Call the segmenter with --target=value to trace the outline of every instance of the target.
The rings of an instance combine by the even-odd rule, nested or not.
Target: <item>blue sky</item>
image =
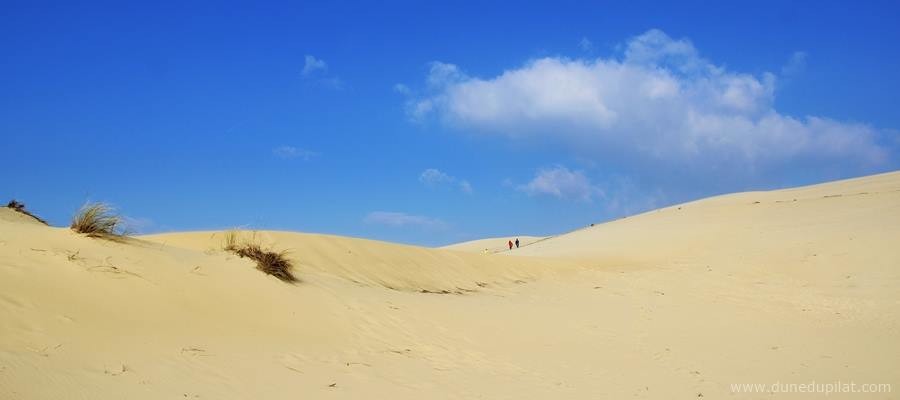
[[[514,5],[502,2],[424,4],[420,2],[348,3],[107,2],[10,2],[0,17],[0,119],[1,197],[18,199],[55,225],[65,225],[76,208],[88,200],[112,202],[143,232],[239,227],[320,232],[429,245],[511,234],[553,234],[661,206],[727,192],[777,188],[894,170],[900,167],[900,46],[897,2],[750,2],[744,3],[552,2]]]

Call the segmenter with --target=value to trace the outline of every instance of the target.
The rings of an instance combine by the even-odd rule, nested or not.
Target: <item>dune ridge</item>
[[[530,245],[536,242],[548,239],[549,237],[521,235],[521,236],[497,237],[473,240],[459,243],[456,243],[440,247],[442,249],[475,253],[484,253],[485,249],[489,253],[497,253],[505,251],[511,251],[508,247],[508,241],[514,241],[519,238],[520,244],[520,248],[526,246]],[[513,250],[519,250],[514,247]]]

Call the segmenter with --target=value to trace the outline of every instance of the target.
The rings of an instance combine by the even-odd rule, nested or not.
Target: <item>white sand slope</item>
[[[259,242],[290,251],[302,282],[292,286],[256,271],[252,263],[221,251],[222,232],[206,232],[154,235],[119,243],[83,237],[61,228],[50,228],[0,209],[0,399],[147,399],[444,398],[535,399],[558,398],[820,398],[814,395],[733,393],[731,383],[892,383],[893,394],[831,394],[828,398],[895,398],[900,383],[900,172],[796,189],[724,196],[664,209],[551,238],[502,255],[473,254],[322,235],[258,231]]]
[[[474,240],[465,242],[457,243],[441,247],[443,249],[475,253],[496,253],[510,251],[508,245],[508,241],[514,241],[518,239],[520,243],[520,248],[527,246],[539,241],[547,239],[549,237],[527,236],[511,236],[509,237],[500,237]],[[514,246],[513,251],[519,251]]]

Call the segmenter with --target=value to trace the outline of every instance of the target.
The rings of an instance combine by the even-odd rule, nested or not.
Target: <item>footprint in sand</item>
[[[129,371],[128,367],[124,364],[121,364],[121,366],[122,367],[111,370],[106,368],[104,368],[104,374],[112,376],[119,376]]]
[[[279,357],[279,361],[281,365],[288,369],[298,373],[304,373],[302,368],[304,361],[302,358],[292,354],[285,354]]]
[[[187,356],[202,357],[211,356],[211,354],[208,354],[205,349],[194,347],[187,347],[181,349],[181,354]]]

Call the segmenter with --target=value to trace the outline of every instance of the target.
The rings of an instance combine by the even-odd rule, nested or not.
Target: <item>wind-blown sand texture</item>
[[[792,398],[798,394],[731,393],[731,383],[794,383],[844,381],[893,384],[894,394],[866,395],[833,394],[828,398],[892,398],[900,386],[900,172],[896,172],[794,189],[726,195],[657,210],[538,241],[515,251],[493,254],[416,247],[353,238],[282,232],[242,232],[277,250],[289,250],[300,282],[292,286],[256,270],[253,262],[222,251],[224,232],[198,232],[152,235],[118,242],[84,237],[64,228],[48,227],[10,210],[0,209],[0,399],[198,399],[397,398],[401,399],[696,398]]]

